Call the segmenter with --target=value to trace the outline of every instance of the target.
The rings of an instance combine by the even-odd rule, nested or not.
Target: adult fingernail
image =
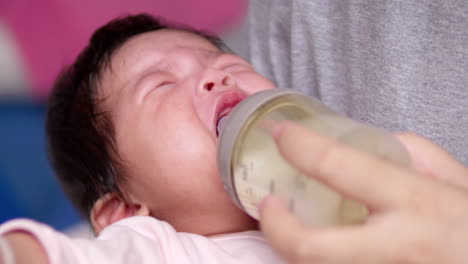
[[[271,130],[272,137],[276,140],[278,140],[280,136],[286,127],[292,123],[289,121],[284,121],[274,124]]]
[[[259,203],[257,207],[258,213],[261,214],[265,207],[268,202],[268,200],[270,196],[270,195],[266,196],[265,196]]]
[[[273,195],[267,195],[266,197],[262,199],[258,206],[258,212],[261,213],[266,207],[267,206],[272,207],[270,206],[277,207],[282,207],[282,202],[280,199]]]

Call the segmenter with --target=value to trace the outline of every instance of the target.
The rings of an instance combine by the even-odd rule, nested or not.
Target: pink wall
[[[63,66],[71,63],[79,51],[83,48],[91,34],[96,28],[118,15],[132,14],[140,12],[145,12],[164,17],[172,21],[179,22],[190,25],[196,28],[216,32],[221,32],[227,29],[242,18],[247,6],[247,0],[136,0],[130,1],[116,0],[0,0],[0,17],[5,20],[8,26],[13,32],[21,52],[29,80],[32,84],[31,91],[34,97],[42,98],[46,96],[57,74]]]

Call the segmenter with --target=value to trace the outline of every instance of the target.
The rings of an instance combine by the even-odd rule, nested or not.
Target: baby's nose
[[[199,91],[203,93],[210,92],[219,89],[228,88],[234,86],[235,82],[233,76],[229,73],[223,71],[212,69],[208,69],[210,70],[206,70],[203,76],[199,85]]]

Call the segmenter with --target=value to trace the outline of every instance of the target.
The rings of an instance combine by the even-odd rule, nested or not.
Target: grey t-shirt
[[[296,89],[317,97],[333,109],[354,119],[392,131],[413,131],[440,145],[468,166],[468,0],[372,0],[250,0],[248,20],[249,58],[258,71],[271,79],[280,87]]]

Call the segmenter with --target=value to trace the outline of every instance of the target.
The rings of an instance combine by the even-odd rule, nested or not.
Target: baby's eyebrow
[[[174,58],[168,59],[170,58],[165,58],[156,64],[155,69],[155,70],[163,72],[172,72],[172,73],[180,71],[182,67],[177,59],[173,57]],[[191,51],[194,52],[195,56],[196,59],[202,61],[209,61],[213,60],[213,61],[220,57],[220,55],[225,54],[225,53],[220,50],[195,49]]]
[[[160,61],[153,67],[152,71],[157,72],[170,72],[176,68],[178,66],[171,60],[170,62],[168,59],[164,59]]]
[[[198,56],[200,56],[201,59],[215,59],[221,55],[226,53],[218,49],[214,50],[202,48],[198,48],[200,49],[194,49],[194,50]]]

